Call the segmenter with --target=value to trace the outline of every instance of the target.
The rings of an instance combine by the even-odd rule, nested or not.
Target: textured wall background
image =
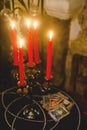
[[[66,66],[66,85],[65,85],[67,90],[71,89],[70,84],[71,71],[72,67],[71,69],[72,63],[72,58],[74,54],[79,54],[83,56],[86,56],[87,58],[87,1],[83,9],[83,10],[79,16],[78,19],[79,24],[80,28],[79,32],[77,36],[74,40],[71,41],[70,39],[69,44],[69,49],[67,57]],[[87,90],[87,86],[86,84],[84,85],[85,84],[81,85],[83,84],[79,85],[79,88],[77,84],[77,92],[81,94],[82,94]],[[87,74],[87,72],[85,68],[83,70],[85,74],[86,76]]]

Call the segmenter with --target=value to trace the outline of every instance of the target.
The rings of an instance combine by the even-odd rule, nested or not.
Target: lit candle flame
[[[38,24],[35,20],[34,25],[34,29],[36,29],[38,25]]]
[[[12,29],[16,28],[15,27],[15,22],[13,20],[11,25]]]
[[[30,27],[30,23],[31,23],[29,19],[26,20],[27,27]]]
[[[24,47],[23,46],[23,39],[20,39],[20,48]]]
[[[50,40],[52,40],[53,34],[51,30],[49,33]]]

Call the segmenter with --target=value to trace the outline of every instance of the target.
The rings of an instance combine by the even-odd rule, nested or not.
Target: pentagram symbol
[[[11,88],[6,90],[2,93],[2,104],[4,108],[4,117],[7,124],[9,128],[9,130],[25,130],[23,129],[30,130],[28,129],[37,130],[35,129],[42,130],[54,130],[59,123],[60,122],[57,122],[53,121],[51,117],[48,114],[42,107],[40,103],[40,102],[42,98],[42,96],[36,95],[32,96],[35,97],[31,100],[29,96],[30,95],[25,96],[21,96],[16,93],[16,91],[18,87],[13,87],[15,88]]]

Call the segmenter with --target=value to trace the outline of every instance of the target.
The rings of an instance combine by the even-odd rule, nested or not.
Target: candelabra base
[[[53,89],[53,84],[51,80],[47,80],[45,79],[42,85],[42,89],[44,90],[44,94],[52,93]]]
[[[29,95],[31,99],[32,95],[32,89],[29,85],[25,84],[26,85],[22,86],[19,85],[16,91],[18,95],[19,94],[21,96],[25,96]]]

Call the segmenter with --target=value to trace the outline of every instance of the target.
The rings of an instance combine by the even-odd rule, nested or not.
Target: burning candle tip
[[[23,39],[20,39],[20,48],[22,48],[23,44]]]
[[[53,34],[53,32],[51,30],[49,33],[50,40],[52,40]]]
[[[27,19],[26,21],[27,27],[30,27],[31,22],[30,19]]]
[[[38,22],[36,20],[34,23],[34,28],[36,29],[38,25]]]
[[[16,28],[15,27],[15,22],[13,20],[11,24],[12,29]]]

